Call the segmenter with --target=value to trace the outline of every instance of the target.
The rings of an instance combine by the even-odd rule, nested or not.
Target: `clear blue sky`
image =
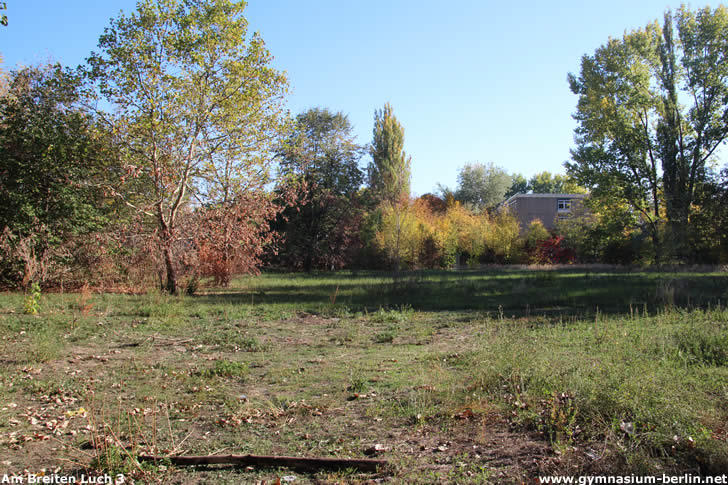
[[[659,18],[667,8],[680,5],[662,0],[557,1],[495,2],[485,1],[376,0],[362,1],[330,0],[250,0],[246,13],[252,31],[259,30],[275,58],[275,67],[287,71],[292,91],[287,104],[293,115],[314,105],[348,113],[360,143],[370,142],[374,111],[389,101],[405,130],[405,150],[412,155],[412,191],[419,195],[433,190],[438,182],[454,188],[458,169],[468,161],[492,162],[508,170],[529,176],[540,171],[562,172],[573,143],[575,97],[568,89],[566,73],[578,72],[581,55],[592,52],[611,36],[616,37]],[[136,0],[7,0],[9,27],[0,29],[0,51],[5,59],[5,68],[53,60],[71,66],[84,62],[111,17],[134,10]],[[693,8],[703,7],[704,3],[692,3]]]

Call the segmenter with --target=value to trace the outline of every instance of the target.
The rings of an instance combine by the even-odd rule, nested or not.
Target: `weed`
[[[27,348],[27,361],[32,362],[47,362],[53,360],[59,356],[64,345],[64,340],[59,338],[58,332],[54,329],[52,325],[44,325],[32,331],[29,344]]]
[[[260,343],[256,337],[249,336],[245,337],[238,341],[238,345],[241,350],[248,352],[259,352],[265,350],[266,347]]]
[[[247,376],[249,372],[249,368],[247,364],[243,362],[222,360],[216,360],[212,368],[206,370],[200,373],[204,377],[236,377],[243,378]]]
[[[374,342],[379,343],[389,343],[393,342],[393,341],[396,336],[396,331],[392,328],[378,333],[374,336]]]
[[[358,393],[362,393],[367,390],[368,380],[361,372],[351,372],[349,379],[349,384],[347,387],[347,391]]]
[[[33,282],[30,288],[30,293],[26,295],[23,305],[23,312],[28,315],[37,315],[40,310],[40,306],[41,290],[39,285],[37,282]]]
[[[371,320],[376,323],[404,323],[409,320],[414,312],[411,306],[407,305],[404,305],[397,309],[386,310],[380,307],[378,311],[370,315]]]
[[[78,298],[77,306],[77,310],[84,316],[88,315],[93,308],[93,304],[89,302],[91,296],[91,292],[88,283],[85,283],[81,288]]]
[[[101,449],[96,451],[90,465],[92,469],[113,476],[128,476],[138,471],[139,465],[134,457],[127,451],[116,445],[105,444],[101,445]]]
[[[673,338],[678,350],[678,357],[689,364],[695,364],[715,366],[722,366],[728,364],[728,329],[721,329],[718,325],[704,324],[691,325],[676,332]]]

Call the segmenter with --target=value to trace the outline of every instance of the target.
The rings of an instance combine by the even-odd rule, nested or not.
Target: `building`
[[[521,228],[525,230],[533,220],[538,219],[543,223],[544,227],[550,231],[554,229],[557,221],[568,218],[577,205],[582,204],[583,199],[588,195],[584,194],[570,194],[566,193],[552,194],[541,193],[537,194],[516,194],[506,200],[503,204],[512,214],[518,218],[521,224]]]

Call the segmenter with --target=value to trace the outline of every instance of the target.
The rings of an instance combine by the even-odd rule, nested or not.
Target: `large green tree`
[[[122,157],[130,179],[144,179],[145,191],[136,193],[135,207],[155,221],[166,272],[166,289],[176,292],[179,256],[173,249],[179,238],[179,219],[184,207],[191,201],[208,205],[235,204],[253,194],[263,192],[270,181],[270,168],[284,117],[282,102],[287,89],[286,76],[271,67],[272,58],[259,34],[247,35],[248,22],[243,16],[245,3],[228,0],[141,0],[134,13],[113,19],[99,41],[100,51],[89,58],[89,78],[114,109],[107,119],[122,147]],[[241,221],[254,226],[261,221]],[[122,189],[117,194],[129,195]]]
[[[108,162],[111,153],[110,136],[82,107],[81,81],[75,73],[65,70],[59,65],[20,68],[10,73],[6,91],[0,98],[0,203],[0,232],[5,230],[6,248],[20,257],[5,254],[3,267],[8,278],[26,283],[44,279],[41,261],[46,259],[50,251],[71,237],[96,231],[105,225],[110,207],[101,187],[106,180],[120,174]],[[14,271],[10,266],[18,266]]]
[[[465,165],[458,174],[458,186],[455,192],[455,199],[468,204],[479,210],[491,207],[504,200],[506,193],[513,184],[513,179],[505,170],[492,164],[472,163]]]
[[[404,129],[395,116],[390,104],[386,103],[383,109],[375,111],[373,134],[371,149],[372,162],[369,167],[369,184],[376,197],[383,201],[387,201],[391,203],[397,203],[400,199],[408,197],[410,192],[411,166],[411,157],[406,155],[404,149]]]
[[[364,178],[363,173],[358,164],[364,153],[364,148],[357,144],[352,127],[346,115],[340,112],[334,113],[327,109],[313,108],[297,116],[295,126],[282,151],[280,165],[282,178],[292,183],[299,195],[299,203],[286,209],[282,215],[282,230],[284,238],[279,256],[280,261],[287,266],[308,271],[314,268],[331,269],[343,267],[351,260],[352,253],[358,246],[360,211],[358,207],[358,193]]]
[[[511,185],[504,195],[506,199],[514,195],[519,194],[524,194],[528,192],[529,188],[528,180],[520,173],[514,173],[511,177],[512,181]]]
[[[705,181],[706,167],[728,134],[728,64],[724,61],[728,55],[728,10],[721,5],[715,9],[705,8],[694,12],[682,6],[674,16],[668,11],[661,26],[658,22],[624,35],[622,39],[611,39],[592,55],[583,57],[579,76],[569,75],[571,90],[579,96],[575,118],[579,124],[576,130],[577,146],[572,152],[573,162],[566,164],[569,174],[591,189],[594,197],[614,197],[627,202],[649,225],[658,261],[665,241],[680,260],[689,258],[688,235],[697,190]],[[661,237],[665,221],[668,237],[667,242]]]

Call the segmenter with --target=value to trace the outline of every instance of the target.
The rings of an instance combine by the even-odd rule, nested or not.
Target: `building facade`
[[[519,219],[522,230],[526,229],[532,221],[538,219],[543,223],[544,227],[550,231],[554,229],[557,221],[570,217],[572,212],[577,206],[582,204],[586,194],[570,194],[566,193],[552,194],[545,194],[517,194],[512,196],[503,203],[503,207],[507,208],[511,213]]]

